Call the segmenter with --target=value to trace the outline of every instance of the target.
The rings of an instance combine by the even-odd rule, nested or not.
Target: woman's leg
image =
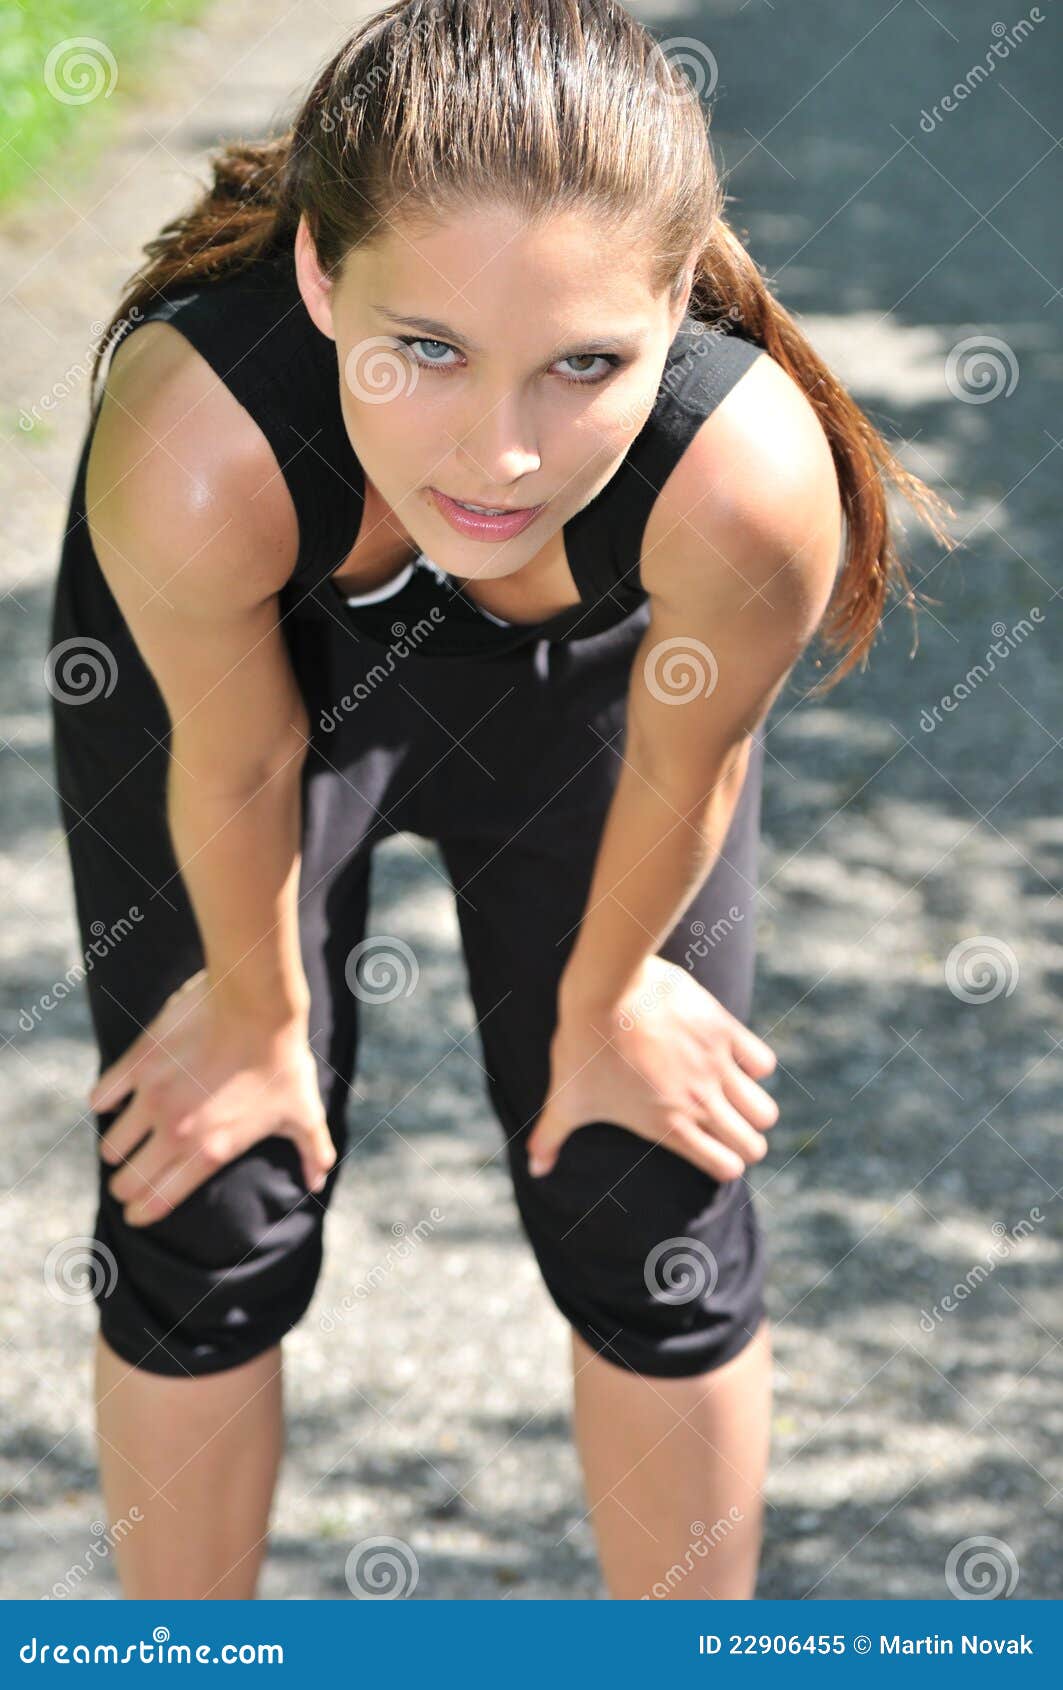
[[[129,1598],[245,1597],[255,1594],[283,1442],[281,1341],[311,1300],[321,1262],[323,1218],[344,1157],[346,1100],[356,1052],[358,1004],[345,979],[346,956],[365,928],[370,850],[338,806],[335,792],[319,783],[307,794],[299,925],[311,998],[310,1028],[323,1100],[340,1159],[321,1194],[306,1193],[297,1147],[287,1138],[269,1135],[214,1173],[169,1213],[147,1225],[129,1227],[109,1187],[117,1169],[99,1158],[93,1294],[99,1310],[95,1388],[98,1460],[123,1595]],[[186,896],[169,857],[162,808],[131,794],[125,810],[100,804],[92,828],[80,820],[92,805],[71,800],[68,780],[63,802],[79,920],[86,945],[97,927],[116,930],[136,871],[165,889],[165,895],[144,894],[143,914],[86,977],[102,1069],[121,1055],[171,991],[203,962]],[[95,1117],[99,1135],[121,1114],[126,1102]],[[121,857],[107,832],[128,821]]]
[[[438,839],[453,884],[492,1103],[502,1127],[518,1210],[550,1294],[576,1336],[575,1432],[610,1595],[750,1596],[755,1582],[769,1423],[769,1345],[763,1306],[764,1247],[747,1179],[719,1183],[686,1159],[607,1120],[586,1123],[567,1138],[549,1175],[528,1175],[525,1146],[546,1094],[559,979],[582,918],[602,827],[622,759],[629,668],[646,621],[641,614],[619,630],[550,653],[549,665],[513,669],[509,691],[496,710],[476,696],[467,707],[469,760],[450,759],[446,791],[426,788],[426,824],[439,818]],[[764,740],[758,735],[721,856],[658,951],[689,972],[740,1020],[749,1022],[754,978],[756,872]]]
[[[769,1326],[765,1320],[747,1346],[723,1366],[699,1375],[677,1378],[641,1376],[604,1360],[573,1330],[574,1428],[602,1572],[610,1596],[615,1599],[752,1599],[760,1551],[763,1507],[761,1495],[770,1445],[771,1351]]]
[[[253,1597],[268,1543],[269,1518],[284,1444],[281,1338],[302,1316],[312,1296],[321,1264],[324,1215],[341,1168],[346,1144],[345,1107],[357,1042],[357,1000],[346,986],[343,968],[352,945],[363,935],[368,899],[369,851],[356,851],[337,874],[321,861],[319,818],[311,814],[303,853],[307,894],[299,909],[304,958],[311,995],[311,1034],[324,1104],[339,1157],[321,1194],[306,1193],[297,1149],[289,1139],[270,1135],[224,1166],[160,1220],[130,1229],[108,1187],[116,1169],[99,1160],[96,1297],[100,1313],[95,1382],[97,1454],[123,1594],[126,1598],[221,1599]],[[128,936],[115,984],[129,1001],[145,1002],[152,1014],[159,989],[159,963],[134,951],[138,935]],[[128,1044],[129,1028],[119,1036],[109,1022],[100,1043],[104,1064]],[[103,1130],[121,1109],[97,1117]]]
[[[747,1180],[718,1182],[676,1154],[606,1120],[584,1124],[565,1141],[551,1174],[535,1180],[527,1172],[525,1144],[546,1092],[547,1058],[564,937],[577,927],[587,872],[573,849],[553,866],[522,839],[500,846],[445,840],[442,847],[460,896],[459,913],[488,1073],[488,1091],[506,1135],[506,1150],[518,1208],[550,1294],[572,1327],[575,1435],[606,1588],[613,1598],[750,1598],[755,1590],[770,1423],[770,1345],[762,1298],[764,1251]],[[749,903],[737,855],[719,865],[661,951],[679,965],[689,949],[697,977],[744,1020],[752,934],[748,908],[731,933],[720,927],[718,914]],[[756,788],[749,788],[732,837],[734,848],[747,844],[754,827]],[[717,948],[702,945],[703,934],[721,934]],[[676,1295],[676,1276],[685,1277],[688,1295]]]
[[[254,1597],[268,1538],[269,1516],[283,1445],[281,1344],[275,1345],[243,1365],[204,1377],[168,1377],[127,1364],[97,1335],[95,1386],[98,1460],[123,1596],[130,1599],[244,1599]]]
[[[384,689],[333,732],[318,731],[319,707],[353,686],[380,651],[369,644],[352,649],[340,622],[316,617],[295,592],[284,623],[316,733],[305,771],[299,914],[302,955],[310,991],[310,1035],[323,1101],[339,1157],[321,1194],[306,1193],[298,1150],[288,1137],[269,1136],[217,1171],[172,1211],[151,1224],[130,1227],[109,1187],[116,1170],[97,1157],[98,1199],[92,1293],[99,1311],[95,1392],[100,1472],[125,1597],[223,1598],[253,1595],[263,1553],[283,1440],[281,1340],[307,1309],[320,1270],[324,1216],[344,1157],[346,1103],[356,1055],[359,1005],[346,973],[352,948],[365,934],[372,839],[387,833],[393,758],[384,750],[405,743],[397,706],[404,700],[411,720],[422,712],[396,688]],[[85,979],[101,1070],[121,1055],[170,994],[204,962],[197,925],[175,857],[166,811],[169,719],[136,645],[95,576],[65,556],[54,599],[50,646],[89,638],[90,664],[105,644],[112,684],[83,696],[52,690],[56,778],[82,945],[91,962]],[[98,1135],[120,1114],[126,1102],[95,1118]]]
[[[574,1426],[605,1582],[613,1598],[649,1597],[658,1599],[753,1598],[762,1536],[762,1489],[769,1455],[771,1416],[771,1344],[769,1328],[749,1294],[763,1273],[750,1200],[746,1197],[746,1227],[723,1228],[709,1216],[669,1227],[678,1263],[692,1264],[695,1280],[705,1261],[699,1242],[711,1248],[711,1286],[703,1300],[709,1309],[745,1303],[738,1325],[754,1335],[734,1354],[734,1339],[725,1342],[726,1361],[679,1377],[655,1377],[652,1358],[636,1363],[643,1371],[631,1372],[610,1361],[610,1345],[590,1345],[574,1330]],[[752,1003],[755,953],[755,885],[764,743],[758,734],[744,787],[719,861],[660,950],[671,961],[686,968],[740,1019],[748,1023]],[[719,1188],[724,1208],[734,1208],[739,1193],[729,1184]]]

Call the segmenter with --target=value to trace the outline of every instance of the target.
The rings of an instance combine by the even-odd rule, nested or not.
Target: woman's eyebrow
[[[371,303],[370,308],[394,323],[414,328],[433,338],[456,341],[473,352],[480,353],[484,348],[439,320],[397,313],[378,303]],[[552,361],[577,345],[586,345],[633,356],[640,349],[641,339],[636,333],[630,336],[590,335],[581,342],[578,336],[573,336],[549,353],[547,361]]]

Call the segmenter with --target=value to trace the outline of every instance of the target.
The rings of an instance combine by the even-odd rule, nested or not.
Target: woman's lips
[[[518,534],[530,524],[546,506],[541,504],[498,516],[491,516],[469,510],[433,486],[429,491],[438,510],[457,531],[471,538],[486,540],[505,540]]]

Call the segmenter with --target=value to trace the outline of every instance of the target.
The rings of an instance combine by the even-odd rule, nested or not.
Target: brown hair
[[[763,347],[796,380],[814,407],[833,452],[845,520],[845,556],[817,636],[844,657],[815,691],[827,690],[869,652],[895,578],[913,618],[917,600],[895,551],[887,507],[887,482],[892,482],[948,550],[955,544],[940,519],[954,510],[897,460],[885,439],[812,348],[722,214],[726,200],[698,90],[682,68],[616,0],[400,0],[363,23],[317,74],[289,130],[259,142],[235,141],[213,156],[212,188],[143,247],[148,260],[133,277],[95,352],[92,382],[124,321],[160,296],[240,268],[292,244],[300,215],[305,215],[323,271],[337,277],[348,251],[387,230],[389,217],[432,225],[471,201],[505,203],[530,220],[579,206],[615,228],[637,226],[653,258],[652,289],[678,299],[691,281],[690,314],[708,327],[732,328]],[[695,78],[715,64],[707,48]]]

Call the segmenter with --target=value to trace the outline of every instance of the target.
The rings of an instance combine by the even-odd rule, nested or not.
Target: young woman
[[[98,1417],[102,1480],[111,1517],[143,1515],[118,1552],[125,1595],[222,1598],[255,1594],[282,1442],[280,1341],[308,1308],[321,1262],[323,1219],[343,1160],[363,982],[357,970],[373,844],[402,829],[437,841],[454,888],[486,1068],[522,1224],[573,1342],[574,1426],[606,1588],[614,1598],[649,1594],[684,1555],[692,1570],[665,1591],[682,1598],[753,1595],[769,1424],[769,1343],[762,1302],[763,1251],[744,1171],[764,1156],[778,1108],[763,1086],[776,1058],[747,1025],[753,987],[755,868],[766,713],[817,627],[845,672],[867,652],[899,567],[887,526],[885,481],[892,479],[946,543],[933,494],[906,471],[777,303],[726,222],[703,114],[682,73],[613,0],[409,0],[372,17],[320,72],[287,135],[221,151],[211,191],[153,241],[99,348],[118,342],[84,442],[56,588],[49,658],[58,780],[82,936],[113,933],[87,978],[102,1071],[91,1096],[100,1135]],[[708,1554],[688,1554],[698,1523],[724,1522]]]

